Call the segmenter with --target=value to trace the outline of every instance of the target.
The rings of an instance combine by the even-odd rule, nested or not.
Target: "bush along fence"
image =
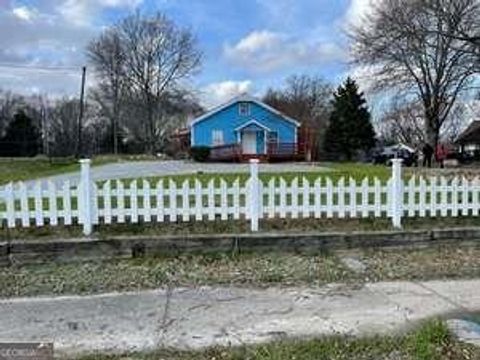
[[[229,183],[224,180],[212,179],[207,184],[195,179],[188,179],[179,184],[171,179],[152,182],[146,179],[122,180],[109,180],[97,183],[91,179],[90,160],[81,160],[81,175],[79,184],[72,184],[67,181],[62,184],[35,182],[31,187],[22,182],[11,183],[0,189],[0,222],[10,228],[48,225],[52,226],[81,224],[85,235],[90,235],[96,224],[165,222],[210,221],[219,219],[224,221],[246,219],[250,222],[252,231],[258,231],[260,219],[291,218],[390,218],[395,229],[401,227],[403,217],[437,217],[479,216],[480,206],[480,183],[478,179],[433,177],[428,179],[413,177],[405,182],[402,177],[401,160],[393,159],[391,178],[385,183],[376,178],[358,182],[353,179],[333,181],[326,175],[311,182],[305,178],[296,178],[289,182],[280,177],[272,178],[268,181],[262,181],[259,177],[257,160],[250,160],[250,178],[244,183],[237,180]]]

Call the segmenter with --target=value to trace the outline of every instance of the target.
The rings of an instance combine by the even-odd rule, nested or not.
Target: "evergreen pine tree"
[[[338,88],[334,95],[333,104],[333,109],[329,121],[329,125],[326,132],[324,145],[326,152],[330,154],[333,159],[338,160],[343,159],[350,160],[356,156],[360,151],[368,151],[374,147],[375,143],[375,132],[371,123],[371,117],[363,93],[360,93],[357,85],[353,79],[348,78],[343,85]]]
[[[8,126],[4,137],[0,141],[0,155],[5,156],[18,157],[16,156],[24,157],[28,157],[37,155],[39,150],[40,138],[39,132],[32,122],[32,119],[26,115],[23,111],[20,111],[15,114],[13,119]]]

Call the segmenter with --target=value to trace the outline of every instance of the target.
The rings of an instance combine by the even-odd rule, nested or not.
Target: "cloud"
[[[289,26],[293,24],[297,19],[299,14],[298,13],[301,9],[298,3],[298,0],[256,0],[256,2],[261,8],[265,10],[266,15],[265,20],[272,24],[281,24],[284,26]]]
[[[232,64],[253,72],[271,72],[282,69],[292,67],[302,67],[322,64],[345,59],[345,54],[343,49],[336,43],[318,38],[308,39],[296,37],[282,33],[264,30],[262,31],[253,31],[233,45],[227,44],[224,49],[224,55]]]
[[[54,97],[61,96],[68,94],[78,94],[80,88],[81,76],[80,70],[65,70],[61,69],[53,70],[33,68],[31,69],[26,68],[6,67],[0,66],[0,80],[4,86],[3,90],[7,89],[14,92],[26,95],[35,94],[48,94]]]
[[[253,82],[250,80],[245,80],[241,81],[226,81],[209,84],[202,89],[202,101],[205,106],[210,107],[219,105],[229,100],[234,97],[243,93],[248,93],[252,91],[253,87]]]
[[[350,4],[346,11],[345,16],[343,20],[346,26],[353,26],[360,25],[363,20],[373,7],[375,0],[350,0]]]
[[[27,7],[28,6],[20,6],[12,9],[12,14],[16,17],[21,20],[27,21],[31,21],[37,14],[35,9]]]
[[[61,5],[57,7],[57,11],[64,17],[66,21],[69,21],[78,26],[87,26],[93,23],[99,12],[105,9],[120,8],[127,8],[131,9],[135,8],[141,4],[143,0],[65,0]]]
[[[79,83],[80,67],[85,64],[84,48],[90,39],[96,35],[100,27],[103,12],[118,9],[131,9],[141,4],[143,0],[43,0],[37,3],[35,7],[28,5],[12,5],[2,7],[0,1],[0,88],[27,94],[34,92],[48,92],[54,95],[69,95],[78,93]]]

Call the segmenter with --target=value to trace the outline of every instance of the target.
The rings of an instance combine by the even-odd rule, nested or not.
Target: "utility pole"
[[[49,139],[48,137],[49,133],[48,131],[47,122],[46,107],[44,102],[42,98],[41,107],[41,122],[42,126],[43,146],[43,153],[50,159],[49,143]]]
[[[80,101],[80,106],[78,122],[78,139],[76,155],[79,159],[82,155],[82,128],[83,124],[84,102],[85,83],[86,77],[86,68],[84,65],[82,68],[82,80],[81,84]]]

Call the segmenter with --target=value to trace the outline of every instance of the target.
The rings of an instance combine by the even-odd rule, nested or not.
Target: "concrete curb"
[[[91,238],[24,240],[16,240],[0,243],[0,266],[16,265],[52,262],[70,262],[86,260],[127,258],[160,255],[177,255],[183,253],[202,253],[244,251],[267,252],[276,251],[306,253],[311,253],[334,250],[381,247],[418,247],[439,244],[445,244],[475,242],[480,242],[480,226],[471,228],[460,228],[429,230],[395,231],[337,233],[307,233],[297,234],[275,233],[243,234],[200,235],[170,236],[133,236],[111,237],[103,239]]]

